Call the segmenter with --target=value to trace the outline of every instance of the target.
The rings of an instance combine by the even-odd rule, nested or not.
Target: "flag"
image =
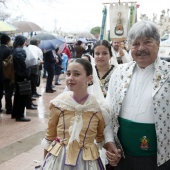
[[[128,27],[129,23],[128,25],[128,18],[129,8],[128,3],[123,4],[123,3],[116,3],[113,5],[112,3],[109,8],[110,18],[110,38],[113,39],[119,39],[121,40],[126,39],[127,35]]]
[[[103,11],[102,25],[100,31],[100,40],[106,39],[106,27],[107,13],[107,9],[105,5]]]
[[[108,41],[111,41],[110,36],[110,30],[108,30]]]
[[[135,22],[136,24],[137,18],[137,7],[136,3],[132,3],[130,7],[130,11],[129,22],[129,29],[132,27]]]

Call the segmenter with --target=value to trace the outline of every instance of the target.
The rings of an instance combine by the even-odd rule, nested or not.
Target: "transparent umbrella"
[[[19,21],[11,23],[18,28],[18,31],[16,32],[29,32],[38,31],[42,31],[42,28],[38,25],[32,22],[26,21]]]

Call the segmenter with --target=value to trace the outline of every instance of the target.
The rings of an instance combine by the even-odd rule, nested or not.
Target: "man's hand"
[[[113,166],[117,166],[118,163],[121,158],[121,150],[117,148],[115,144],[111,142],[109,142],[105,144],[105,147],[107,151],[106,152],[106,156],[110,165]]]
[[[59,63],[59,61],[56,57],[56,63]]]
[[[119,47],[119,57],[123,57],[124,56],[124,52],[123,52],[122,48]]]

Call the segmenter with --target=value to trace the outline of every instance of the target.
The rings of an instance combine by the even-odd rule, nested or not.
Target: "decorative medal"
[[[147,137],[145,136],[143,136],[140,140],[140,148],[143,150],[148,150],[149,148],[149,141]]]

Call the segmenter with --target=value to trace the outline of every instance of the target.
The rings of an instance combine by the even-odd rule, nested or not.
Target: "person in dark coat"
[[[3,60],[4,60],[10,55],[12,50],[9,46],[9,45],[11,41],[10,37],[8,35],[4,34],[1,37],[0,55],[0,112],[2,112],[2,103],[1,101],[3,97],[3,90],[5,90],[5,102],[6,114],[11,114],[12,112],[12,97],[14,89],[14,83],[11,83],[9,79],[5,78],[3,74],[3,68],[2,64]]]
[[[82,41],[78,41],[75,48],[76,58],[81,58],[81,57],[85,52],[85,50],[83,46],[82,47],[83,42]]]
[[[44,63],[46,67],[47,75],[48,73],[46,84],[46,93],[52,93],[56,91],[56,89],[55,91],[52,87],[52,83],[54,76],[55,71],[55,67],[56,59],[53,54],[52,51],[45,51],[44,49]]]
[[[24,36],[20,35],[17,36],[16,37],[13,45],[14,47],[13,53],[13,58],[15,74],[15,91],[13,109],[12,114],[12,118],[15,118],[17,122],[18,121],[26,122],[31,120],[31,119],[24,116],[24,113],[28,99],[28,96],[30,95],[20,95],[19,90],[19,86],[18,88],[17,82],[21,82],[29,79],[29,73],[26,67],[25,61],[26,57],[26,53],[24,49],[23,48],[24,44],[26,40],[26,39]]]
[[[59,52],[59,47],[57,46],[54,52],[54,56],[56,57],[55,72],[55,85],[61,85],[59,81],[59,77],[61,73],[62,67],[62,58]]]
[[[89,53],[91,56],[93,52],[91,44],[88,44],[87,47],[86,51],[85,52],[85,53]]]

